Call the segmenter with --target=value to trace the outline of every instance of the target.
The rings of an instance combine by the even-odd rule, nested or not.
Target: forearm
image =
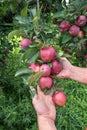
[[[39,130],[57,130],[55,126],[55,124],[53,120],[49,118],[40,116],[38,116],[38,124]]]
[[[70,71],[70,77],[69,78],[77,81],[82,83],[87,84],[87,68],[82,68],[74,66],[73,65]]]

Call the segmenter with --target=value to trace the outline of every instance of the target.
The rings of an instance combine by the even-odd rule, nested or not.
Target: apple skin
[[[43,90],[47,88],[51,88],[53,83],[53,81],[51,77],[41,77],[39,80],[39,84],[41,89]]]
[[[67,21],[62,21],[59,26],[61,32],[63,32],[69,30],[69,29],[71,26],[69,22]]]
[[[72,36],[77,36],[80,30],[80,29],[81,28],[76,25],[72,25],[69,30],[69,34]]]
[[[40,51],[40,55],[41,59],[45,62],[49,62],[54,60],[56,55],[56,53],[55,49],[51,46],[45,46],[47,47],[43,47]]]
[[[60,73],[60,72],[62,69],[63,68],[61,62],[57,60],[54,60],[52,63],[51,73],[56,75],[56,74]]]
[[[49,76],[51,73],[51,67],[47,64],[42,64],[40,67],[40,71],[42,72],[42,76]]]
[[[24,49],[28,47],[31,43],[32,41],[31,40],[27,38],[23,38],[21,42],[20,43],[21,48]]]
[[[30,68],[36,73],[40,71],[40,65],[36,63],[29,63],[29,68]]]
[[[62,106],[64,106],[66,103],[66,99],[67,101],[65,93],[61,91],[57,91],[54,95],[53,97],[53,101],[55,105]]]
[[[85,26],[87,22],[87,17],[85,15],[81,15],[76,19],[75,24],[81,27]]]

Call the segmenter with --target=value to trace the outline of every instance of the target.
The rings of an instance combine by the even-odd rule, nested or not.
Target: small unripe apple
[[[52,63],[52,67],[51,70],[52,74],[56,74],[60,73],[60,72],[62,69],[62,65],[60,61],[56,60],[55,59]]]
[[[40,51],[40,55],[41,59],[45,62],[49,62],[55,59],[56,53],[55,49],[51,46],[47,46],[43,47]]]
[[[47,88],[51,88],[53,83],[52,78],[50,77],[41,77],[39,80],[39,84],[42,90],[46,89]]]
[[[62,21],[59,26],[61,32],[63,32],[67,30],[69,30],[70,26],[71,26],[69,22],[67,21]]]
[[[76,25],[72,25],[69,30],[69,34],[72,36],[77,36],[80,30],[80,28]]]
[[[76,25],[81,26],[81,27],[86,25],[87,21],[87,17],[84,15],[80,15],[76,20],[76,22],[75,20]]]
[[[79,31],[78,35],[77,35],[80,39],[84,38],[84,32],[83,31]]]
[[[30,68],[36,73],[37,71],[38,73],[40,69],[40,65],[36,63],[30,63],[29,65],[29,69]]]
[[[61,91],[58,91],[54,94],[53,99],[54,104],[59,105],[57,106],[62,106],[66,104],[66,97],[65,93]]]
[[[31,43],[31,40],[27,38],[26,38],[22,39],[22,41],[20,43],[21,48],[24,49],[28,47]]]
[[[51,73],[51,69],[49,65],[47,64],[42,64],[40,68],[41,73],[42,71],[42,76],[49,76]]]

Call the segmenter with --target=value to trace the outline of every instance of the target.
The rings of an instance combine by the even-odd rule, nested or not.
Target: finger
[[[63,71],[59,73],[56,77],[61,78],[65,78],[65,72]]]
[[[55,91],[55,87],[53,86],[49,94],[50,96],[54,96],[53,95]]]
[[[37,90],[38,96],[40,96],[44,94],[39,86],[37,86]]]
[[[32,98],[36,95],[36,91],[34,87],[32,86],[30,86],[30,93]]]
[[[34,106],[35,103],[38,99],[38,95],[37,94],[33,97],[32,102]]]
[[[68,61],[66,57],[62,57],[60,60],[61,63],[63,63],[67,61]]]
[[[36,109],[38,103],[38,99],[39,99],[37,94],[33,97],[32,102],[32,103],[35,109]]]
[[[68,59],[65,57],[61,57],[60,60],[64,60],[63,61]]]

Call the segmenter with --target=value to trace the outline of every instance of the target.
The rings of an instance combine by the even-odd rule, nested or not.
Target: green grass
[[[62,86],[64,90],[62,90],[66,93],[67,97],[67,102],[65,106],[63,107],[56,107],[57,111],[56,124],[58,130],[85,130],[85,129],[87,126],[87,85],[82,84],[71,80],[67,80],[63,79],[62,81],[61,79],[61,86]]]

